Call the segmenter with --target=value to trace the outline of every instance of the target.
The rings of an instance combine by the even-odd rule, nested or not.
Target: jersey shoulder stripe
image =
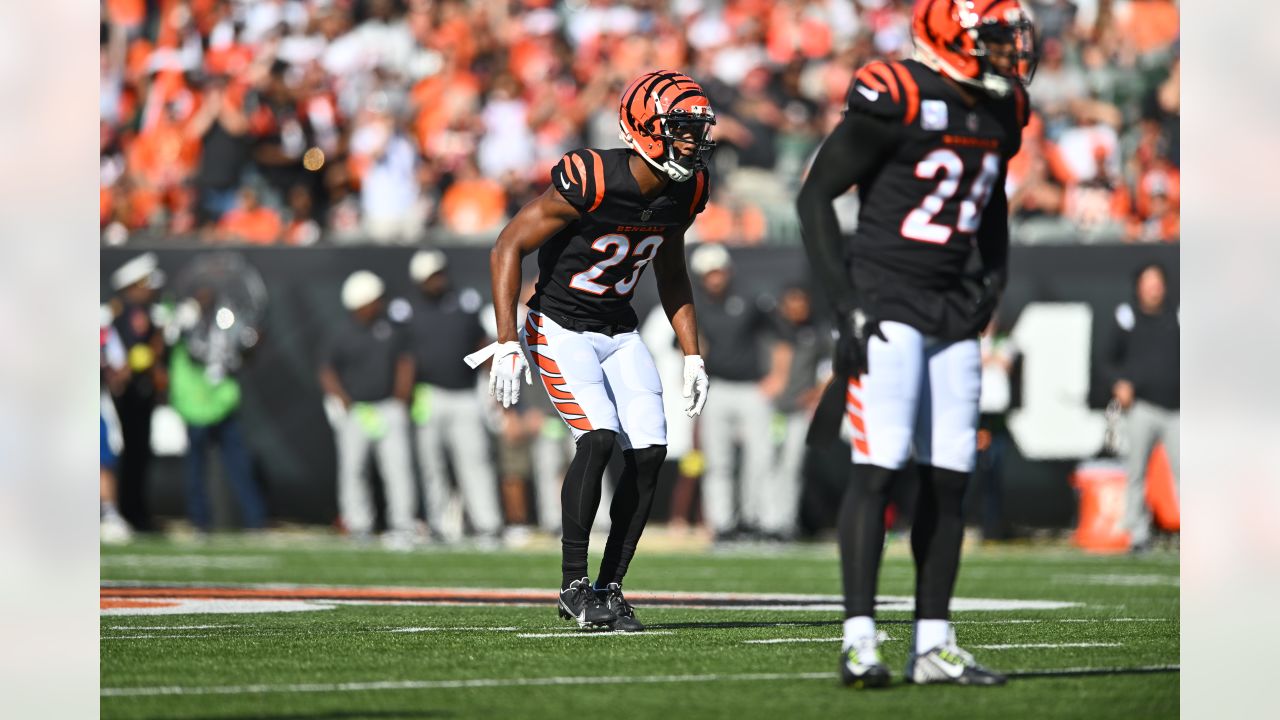
[[[847,111],[863,112],[880,118],[900,121],[908,125],[916,118],[919,106],[919,92],[918,85],[908,69],[902,63],[878,61],[868,63],[856,72],[847,95]]]
[[[605,191],[604,170],[604,164],[599,154],[594,150],[587,149],[587,151],[592,159],[592,164],[594,176],[594,198],[588,211],[593,211],[599,206],[603,199]]]
[[[920,101],[918,84],[910,72],[902,63],[895,62],[891,64],[892,70],[904,89],[905,110],[903,120],[904,124],[910,125],[914,121],[919,109]]]
[[[603,158],[596,151],[589,149],[580,149],[565,154],[552,170],[552,182],[557,191],[579,212],[592,212],[599,207],[604,197],[605,189],[605,175]]]

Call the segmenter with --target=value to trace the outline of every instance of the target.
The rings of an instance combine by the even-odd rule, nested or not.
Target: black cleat
[[[598,597],[608,610],[614,613],[616,618],[610,626],[612,630],[619,632],[639,632],[644,630],[645,626],[636,619],[634,609],[626,600],[618,583],[609,583],[606,589],[596,591]]]
[[[954,631],[951,631],[947,642],[917,657],[914,652],[908,658],[905,674],[906,682],[921,684],[950,684],[980,686],[996,686],[1006,684],[1007,678],[1003,675],[977,664],[971,654],[957,646]]]
[[[858,689],[887,687],[890,681],[890,675],[886,666],[881,662],[878,651],[879,636],[844,649],[840,657],[840,674],[843,685]]]
[[[596,594],[588,578],[582,578],[571,583],[569,588],[562,591],[559,596],[558,609],[561,618],[575,620],[581,629],[609,626],[617,619],[615,613],[603,604]]]

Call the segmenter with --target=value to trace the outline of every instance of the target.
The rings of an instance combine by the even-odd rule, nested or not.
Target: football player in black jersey
[[[917,0],[913,17],[914,60],[871,63],[858,71],[848,93],[847,114],[821,147],[797,201],[807,253],[841,320],[837,364],[849,377],[837,389],[852,427],[855,472],[842,504],[838,523],[846,617],[840,665],[843,682],[859,687],[887,685],[890,676],[879,657],[874,616],[875,592],[885,533],[884,520],[889,484],[913,452],[922,477],[910,543],[916,565],[915,633],[906,671],[907,682],[1000,685],[1005,677],[979,666],[957,643],[948,616],[963,536],[962,497],[975,460],[980,376],[979,332],[988,321],[1004,283],[1008,242],[1008,212],[1004,185],[1008,160],[1018,151],[1029,108],[1026,92],[1036,61],[1034,28],[1018,0]],[[856,184],[861,202],[857,230],[846,248],[831,202]]]
[[[467,359],[473,367],[492,356],[491,392],[505,407],[519,400],[521,379],[532,382],[523,349],[536,368],[550,398],[573,433],[577,449],[562,486],[562,576],[559,613],[583,627],[605,626],[622,631],[643,630],[620,587],[650,512],[660,467],[666,454],[666,432],[659,375],[636,330],[638,319],[629,301],[645,267],[654,267],[659,295],[685,357],[684,393],[690,418],[700,413],[707,396],[708,382],[699,350],[695,315],[684,251],[684,233],[708,202],[708,157],[715,116],[702,88],[686,75],[668,70],[645,73],[630,84],[621,97],[619,123],[627,149],[581,149],[566,154],[552,170],[552,187],[522,208],[500,234],[491,255],[491,274],[498,342]],[[610,508],[611,529],[595,584],[586,576],[589,531],[600,500],[602,478],[616,441],[623,450],[624,468]],[[516,300],[521,281],[521,258],[537,250],[539,278],[525,325],[516,332]]]

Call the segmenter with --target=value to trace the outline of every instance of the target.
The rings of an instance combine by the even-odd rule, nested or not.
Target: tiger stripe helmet
[[[619,114],[620,138],[655,168],[677,182],[688,181],[696,172],[704,169],[715,144],[711,139],[711,126],[715,124],[715,116],[705,93],[699,84],[680,72],[662,70],[647,73],[634,80],[622,93]],[[694,143],[696,149],[690,156],[681,156],[674,145],[681,141]]]
[[[1025,87],[1031,82],[1038,60],[1036,37],[1030,15],[1019,0],[917,0],[913,15],[912,30],[916,58],[921,62],[961,83],[980,88],[1001,98],[1012,92],[1012,80]],[[991,62],[992,45],[1012,46],[1012,68],[1004,73]]]

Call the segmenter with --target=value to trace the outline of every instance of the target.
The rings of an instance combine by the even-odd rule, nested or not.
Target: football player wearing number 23
[[[558,613],[583,628],[606,627],[622,632],[644,629],[620,589],[651,509],[659,469],[666,454],[666,431],[659,374],[636,329],[638,320],[630,300],[644,270],[652,265],[660,298],[685,357],[683,392],[689,417],[699,414],[707,398],[708,382],[699,351],[696,321],[684,250],[684,233],[708,202],[709,184],[707,165],[715,116],[702,88],[688,76],[674,71],[654,71],[636,78],[621,95],[619,123],[626,149],[582,149],[565,154],[552,170],[552,187],[521,209],[501,233],[491,254],[491,280],[498,336],[496,344],[467,358],[473,367],[492,356],[491,392],[506,407],[518,400],[522,384],[536,374],[573,435],[577,449],[562,486],[562,577]],[[610,508],[611,528],[595,583],[587,575],[588,535],[600,501],[603,473],[616,444],[621,447],[624,468]],[[521,281],[521,258],[537,250],[539,277],[524,326],[516,328],[516,300]]]
[[[948,615],[963,539],[962,497],[975,460],[981,361],[977,336],[991,316],[1005,282],[1009,215],[1004,187],[1008,160],[1017,153],[1029,110],[1026,89],[1036,66],[1035,34],[1028,13],[1017,0],[917,0],[913,14],[914,58],[899,62],[872,62],[857,72],[849,90],[846,115],[820,148],[797,201],[807,253],[841,320],[837,366],[848,376],[841,393],[853,431],[854,473],[841,506],[838,523],[846,617],[840,672],[845,683],[857,687],[887,686],[890,676],[879,656],[874,604],[889,487],[912,453],[922,474],[910,542],[916,567],[915,623],[905,680],[912,683],[1003,684],[1005,677],[981,666],[958,645]],[[856,185],[861,201],[858,227],[847,248],[840,234],[831,201]]]

